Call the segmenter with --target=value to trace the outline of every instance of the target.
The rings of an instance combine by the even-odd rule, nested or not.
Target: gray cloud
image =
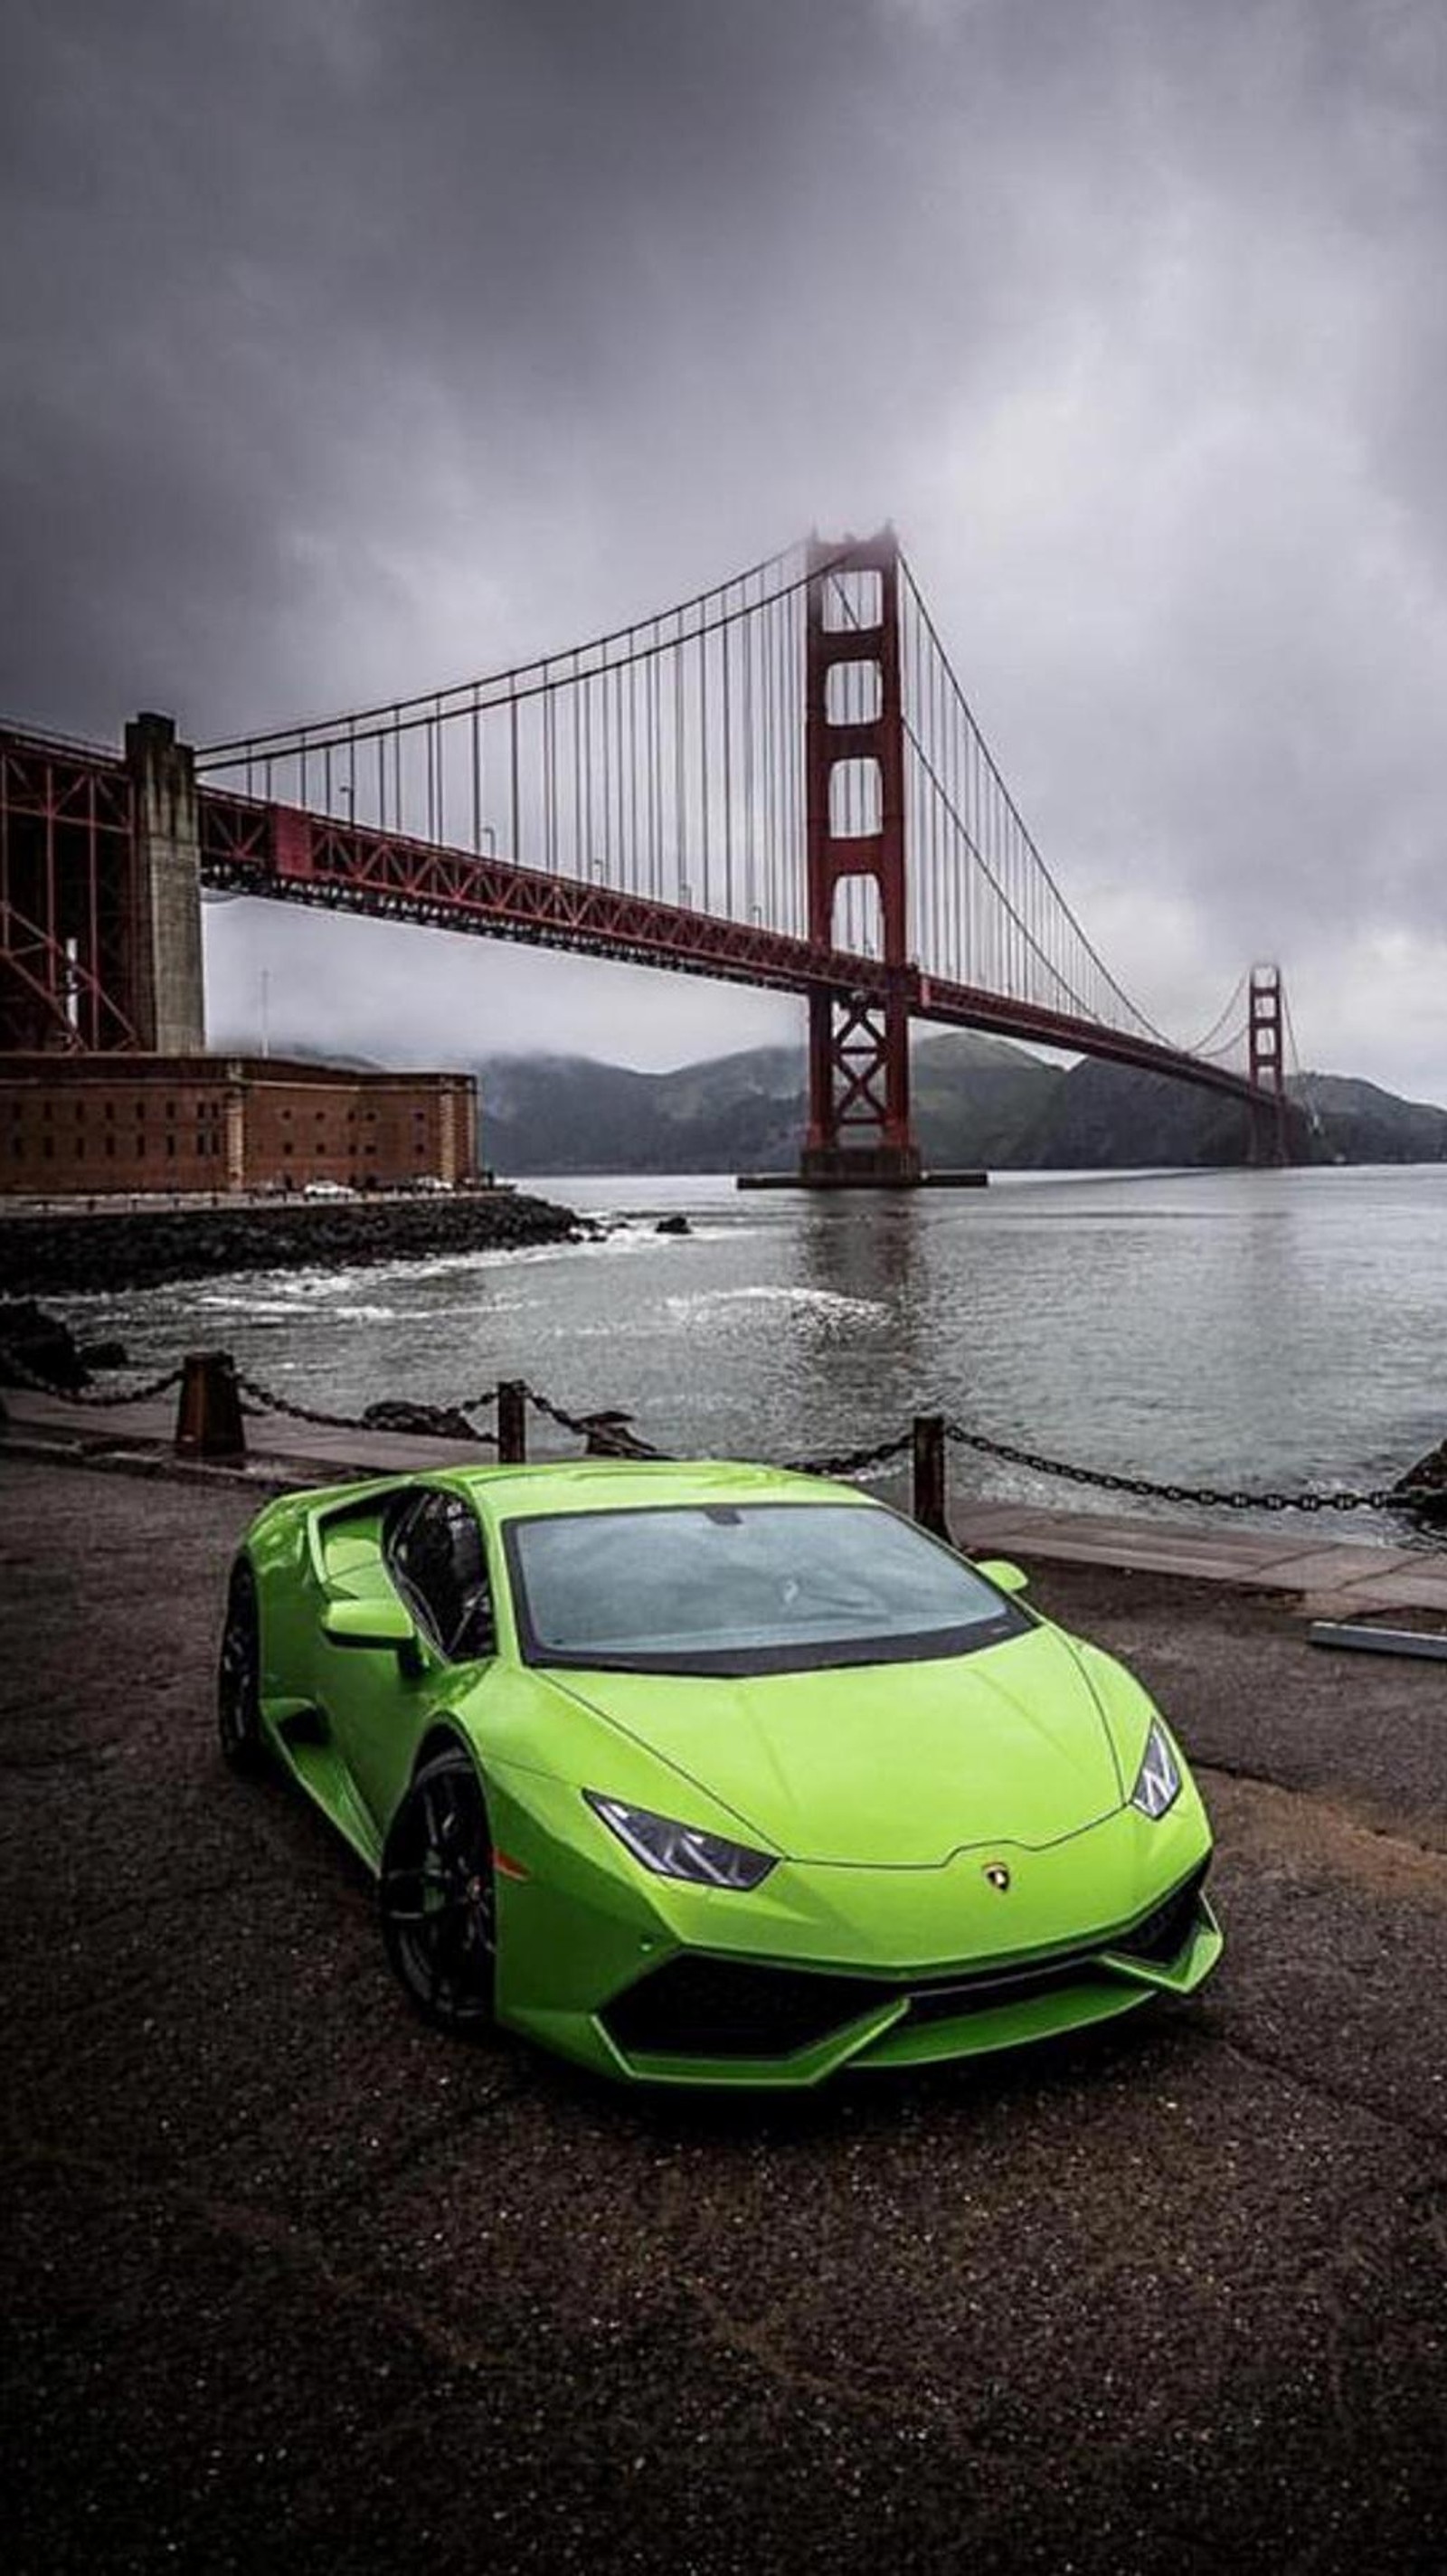
[[[1447,18],[1428,0],[605,0],[258,0],[244,12],[217,0],[11,0],[0,174],[7,617],[0,638],[0,705],[67,729],[111,731],[139,703],[170,705],[195,737],[467,674],[658,605],[805,529],[897,521],[1004,767],[1071,897],[1151,1016],[1192,1035],[1253,952],[1283,955],[1305,1054],[1447,1096],[1440,714],[1447,682],[1447,305],[1442,296]],[[458,1052],[538,1025],[645,1062],[793,1026],[788,1005],[508,952],[235,910],[210,923],[218,1026],[244,1022],[269,957],[279,1020],[315,1011],[317,940],[331,936],[330,1039],[426,1048],[456,1013]]]

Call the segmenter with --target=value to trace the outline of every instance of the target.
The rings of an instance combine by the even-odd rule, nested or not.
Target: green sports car
[[[386,1951],[419,2010],[452,2031],[504,2024],[604,2074],[681,2085],[811,2086],[841,2067],[887,2069],[967,2056],[1078,2028],[1202,1984],[1223,1946],[1204,1892],[1211,1829],[1177,1745],[1131,1674],[1021,1603],[1022,1574],[1006,1563],[975,1565],[857,1489],[753,1465],[595,1462],[439,1471],[289,1495],[260,1514],[232,1571],[218,1683],[221,1745],[238,1770],[278,1757],[377,1875]]]

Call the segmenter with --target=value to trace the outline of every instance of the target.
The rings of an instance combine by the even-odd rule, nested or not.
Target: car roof
[[[585,1458],[520,1466],[469,1468],[450,1472],[445,1479],[498,1519],[509,1520],[563,1513],[715,1505],[724,1501],[870,1504],[873,1499],[856,1488],[781,1468],[731,1461],[644,1461]]]

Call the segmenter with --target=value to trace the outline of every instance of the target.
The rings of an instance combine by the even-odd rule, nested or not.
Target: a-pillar
[[[143,1047],[163,1055],[199,1054],[205,1047],[198,807],[193,753],[177,740],[173,720],[161,714],[142,713],[126,727],[125,750],[134,790],[136,916],[134,921],[136,1022]]]
[[[871,881],[878,892],[884,975],[858,987],[822,985],[810,993],[808,1130],[799,1173],[804,1186],[913,1187],[922,1173],[911,1121],[909,1071],[909,967],[906,892],[904,753],[897,543],[890,529],[871,540],[811,544],[807,594],[805,696],[806,848],[810,943],[816,952],[835,952],[837,890],[849,878]],[[873,772],[875,829],[851,832],[833,788],[836,771],[853,761]],[[845,665],[853,666],[831,705],[830,674]]]

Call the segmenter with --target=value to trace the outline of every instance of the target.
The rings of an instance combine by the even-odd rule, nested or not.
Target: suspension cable
[[[1012,797],[952,665],[907,558],[901,553],[900,566],[916,609],[938,657],[957,706],[976,739],[998,793],[1024,845],[1080,943],[1109,990],[1141,1030],[1175,1052],[1174,1042],[1155,1026],[1124,991],[1088,937],[1039,850]]]
[[[195,756],[198,768],[236,767],[247,759],[297,756],[412,731],[470,713],[485,692],[497,692],[487,703],[494,707],[573,686],[579,677],[575,668],[553,668],[598,655],[584,681],[725,631],[775,601],[784,601],[849,560],[847,548],[820,566],[806,567],[759,600],[747,600],[707,615],[717,602],[727,602],[744,584],[783,566],[798,549],[788,549],[654,617],[614,628],[581,644],[530,658],[484,676],[351,711],[304,719],[199,746]],[[665,620],[698,611],[699,619],[685,634],[664,637],[658,632]],[[651,640],[641,645],[635,640],[646,625]]]

